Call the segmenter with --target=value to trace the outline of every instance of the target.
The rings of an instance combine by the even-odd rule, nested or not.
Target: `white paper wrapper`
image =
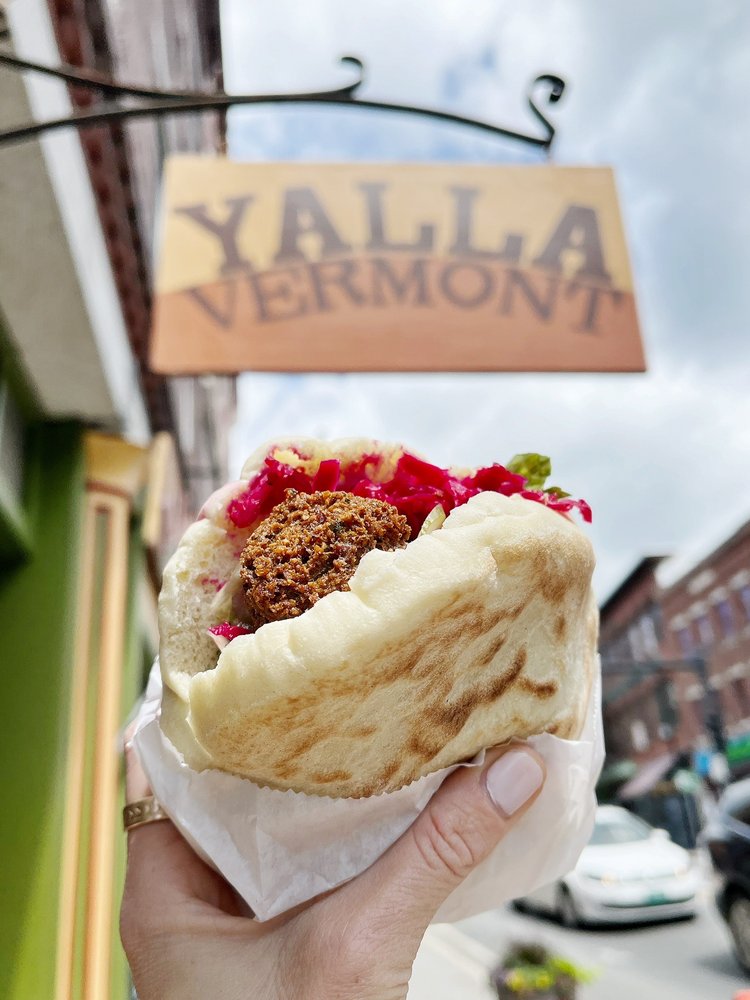
[[[258,787],[249,780],[213,770],[195,773],[161,731],[158,721],[162,682],[157,661],[153,668],[134,737],[135,747],[156,797],[193,848],[231,883],[262,921],[343,883],[370,866],[412,823],[454,766],[431,774],[398,791],[362,799],[333,799]],[[545,734],[527,740],[545,759],[548,777],[537,801],[492,853],[444,902],[433,922],[456,921],[494,907],[553,881],[573,868],[590,835],[596,803],[594,789],[604,756],[599,680],[592,690],[586,725],[580,741],[567,741]],[[482,766],[484,753],[469,763],[457,766]]]

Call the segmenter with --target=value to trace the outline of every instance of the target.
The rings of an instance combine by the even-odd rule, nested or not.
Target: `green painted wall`
[[[122,708],[121,723],[123,727],[131,716],[137,701],[144,690],[150,668],[157,651],[153,648],[148,648],[142,629],[138,612],[138,593],[140,583],[147,574],[146,559],[141,536],[141,518],[136,514],[131,523],[129,571],[128,618],[122,696]],[[110,990],[113,1000],[119,1000],[129,995],[130,981],[129,968],[119,939],[119,910],[125,874],[126,852],[126,838],[123,834],[119,842],[116,860],[115,883],[115,912],[113,916],[113,946]],[[124,780],[120,798],[124,803]],[[118,831],[120,819],[118,814]]]
[[[75,424],[41,424],[28,431],[26,505],[33,550],[32,557],[18,566],[0,569],[0,734],[0,772],[3,776],[0,816],[0,856],[3,860],[0,882],[0,996],[5,1000],[46,1000],[53,995],[65,761],[65,729],[68,719],[81,519],[85,484],[81,429]]]

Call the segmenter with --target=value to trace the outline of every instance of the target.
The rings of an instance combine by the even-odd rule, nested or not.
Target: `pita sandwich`
[[[363,797],[396,790],[428,773],[472,757],[483,748],[545,732],[573,740],[580,734],[596,667],[598,613],[591,587],[594,555],[586,535],[567,515],[571,508],[589,509],[555,490],[531,489],[533,480],[499,465],[487,470],[438,470],[396,445],[350,440],[327,443],[303,439],[277,442],[258,450],[246,464],[240,480],[214,495],[184,537],[165,570],[159,606],[163,684],[161,727],[193,769],[217,768],[269,787],[335,797]],[[266,623],[252,633],[242,626],[238,564],[246,544],[285,482],[309,482],[312,492],[323,473],[329,478],[336,469],[345,486],[357,478],[349,470],[363,470],[369,485],[352,488],[391,498],[395,482],[411,497],[411,526],[427,521],[405,546],[387,552],[374,547],[361,558],[346,590],[333,591],[296,616]],[[414,513],[421,502],[423,511],[441,509],[439,518]],[[428,484],[414,481],[425,468]],[[267,491],[275,475],[277,494]]]

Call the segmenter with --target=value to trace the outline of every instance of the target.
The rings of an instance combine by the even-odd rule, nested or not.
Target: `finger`
[[[140,893],[143,887],[154,886],[153,878],[155,873],[169,876],[163,888],[168,891],[174,887],[174,876],[179,875],[178,882],[180,889],[185,888],[181,865],[174,866],[175,851],[179,862],[189,848],[170,820],[159,820],[128,829],[128,889]],[[152,792],[131,739],[126,735],[124,750],[125,764],[125,797],[128,804],[150,796]],[[163,882],[161,876],[157,882]]]
[[[392,933],[407,948],[410,932],[417,943],[440,905],[470,872],[487,857],[533,802],[541,789],[545,776],[544,761],[528,747],[513,745],[491,753],[485,768],[460,768],[447,779],[409,830],[368,870],[334,896],[328,903],[349,912],[363,911],[370,927],[381,927],[386,935]]]
[[[226,883],[198,857],[170,820],[161,820],[128,829],[128,858],[124,899],[126,914],[147,914],[153,918],[190,900],[208,903],[226,913],[239,914],[240,908],[236,896]],[[126,799],[128,803],[150,796],[152,792],[131,740],[125,736],[125,775]]]
[[[152,794],[149,783],[133,745],[133,738],[135,731],[135,723],[131,723],[125,732],[124,747],[125,769],[125,800],[127,805],[140,799],[148,797]]]

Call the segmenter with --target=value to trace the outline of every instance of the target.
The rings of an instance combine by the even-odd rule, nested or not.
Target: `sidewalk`
[[[568,931],[549,921],[540,921],[504,910],[491,911],[456,925],[438,925],[428,929],[416,959],[407,1000],[498,1000],[488,985],[489,973],[510,940],[536,939],[581,965],[597,971],[596,981],[580,987],[580,1000],[731,1000],[747,983],[732,957],[724,924],[706,901],[694,921],[647,925],[643,927]]]
[[[488,948],[451,925],[439,925],[429,929],[424,939],[415,963],[407,1000],[493,1000],[497,1000],[496,994],[488,985],[488,973],[498,960],[498,956]],[[580,988],[581,1000],[631,1000],[635,997],[644,995],[642,979],[636,974],[631,978],[626,969],[619,968],[618,983],[600,981]],[[676,988],[664,991],[664,1000],[677,1000],[683,993]],[[706,997],[705,1000],[719,1000],[718,997]]]
[[[499,958],[487,948],[448,924],[441,924],[428,929],[417,956],[410,984],[407,1000],[497,1000],[496,995],[488,986],[488,973]]]
[[[415,963],[407,1000],[494,1000],[498,999],[488,984],[489,972],[498,961],[498,954],[451,925],[444,924],[432,927],[427,931]],[[630,1000],[643,994],[642,983],[636,975],[632,980],[625,970],[619,970],[625,981],[614,983],[596,982],[580,988],[581,1000]],[[677,1000],[682,991],[677,989],[664,992],[665,1000]],[[717,1000],[713,996],[704,1000]]]

